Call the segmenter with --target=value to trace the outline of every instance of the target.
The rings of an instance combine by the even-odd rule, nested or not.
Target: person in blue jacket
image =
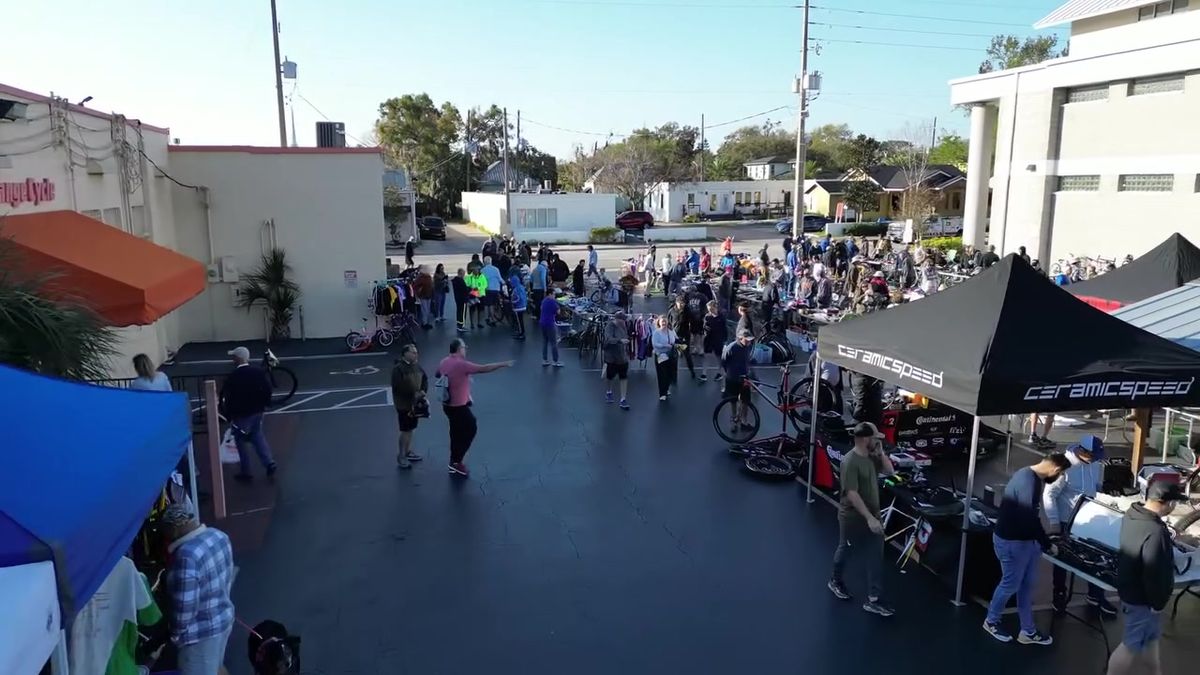
[[[527,309],[527,293],[517,267],[513,266],[508,282],[514,319],[514,339],[525,340],[524,316]]]

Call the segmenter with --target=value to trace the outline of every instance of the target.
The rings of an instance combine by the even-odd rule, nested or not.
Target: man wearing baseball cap
[[[1065,534],[1076,507],[1083,497],[1094,498],[1102,485],[1104,450],[1102,439],[1089,434],[1068,448],[1064,454],[1071,465],[1058,480],[1046,486],[1043,493],[1043,509],[1054,533]],[[1063,613],[1066,609],[1069,598],[1066,585],[1066,570],[1058,566],[1052,566],[1053,594],[1052,604],[1056,612]],[[1116,609],[1104,596],[1103,590],[1093,584],[1088,584],[1087,602],[1106,616],[1116,616]]]
[[[249,459],[245,446],[252,444],[269,477],[276,472],[276,464],[263,431],[263,416],[266,408],[270,405],[273,389],[264,371],[250,364],[250,353],[246,347],[237,347],[227,353],[232,357],[235,368],[225,379],[220,392],[220,400],[223,413],[230,420],[240,459],[240,469],[234,478],[241,482],[250,482],[252,478]]]
[[[1146,673],[1156,675],[1162,671],[1159,656],[1159,640],[1161,636],[1161,613],[1171,596],[1175,578],[1172,539],[1163,518],[1170,514],[1178,502],[1187,500],[1177,484],[1155,481],[1148,487],[1145,504],[1134,504],[1125,512],[1121,524],[1118,555],[1117,586],[1125,622],[1122,642],[1110,657],[1107,674]]]
[[[865,563],[868,586],[867,600],[862,606],[865,611],[886,617],[893,615],[895,611],[881,601],[882,588],[883,526],[880,520],[879,475],[892,475],[894,469],[880,442],[883,436],[871,422],[861,422],[853,430],[854,447],[844,457],[840,469],[841,504],[839,510],[839,538],[833,561],[833,568],[828,588],[839,599],[848,600],[852,597],[843,584],[843,574],[850,555],[862,555]]]

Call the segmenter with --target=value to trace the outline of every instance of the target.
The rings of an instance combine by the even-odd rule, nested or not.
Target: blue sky
[[[381,99],[419,91],[465,108],[494,103],[523,113],[522,135],[546,151],[566,157],[574,144],[602,143],[606,134],[669,121],[698,125],[703,113],[709,126],[797,103],[789,82],[799,69],[801,14],[796,0],[304,0],[279,0],[282,53],[299,64],[298,92],[295,116],[301,144],[314,144],[314,122],[325,116],[345,122],[352,137],[369,131]],[[5,9],[7,67],[0,81],[41,93],[54,92],[76,101],[93,95],[90,106],[170,127],[184,143],[269,145],[278,142],[268,0],[123,0],[117,3],[58,0],[20,3]],[[810,69],[823,72],[823,94],[812,104],[811,125],[845,121],[858,131],[886,138],[908,123],[938,118],[938,127],[963,132],[968,120],[948,106],[947,80],[975,73],[992,34],[1035,35],[1030,25],[1060,4],[1058,0],[814,0],[812,35],[821,51],[810,58]],[[746,124],[771,119],[793,127],[795,107],[747,120]],[[741,123],[713,127],[707,134],[712,145]]]

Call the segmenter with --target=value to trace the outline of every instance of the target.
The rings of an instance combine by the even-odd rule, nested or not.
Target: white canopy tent
[[[1181,286],[1115,310],[1111,314],[1137,327],[1186,347],[1200,351],[1200,282],[1190,282]]]
[[[0,568],[0,632],[0,673],[7,675],[37,675],[49,659],[53,661],[53,672],[57,675],[67,675],[67,659],[53,562],[45,561]]]

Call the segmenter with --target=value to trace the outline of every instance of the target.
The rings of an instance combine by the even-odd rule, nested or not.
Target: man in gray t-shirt
[[[629,410],[627,399],[627,382],[629,367],[628,347],[629,343],[629,334],[624,311],[619,309],[605,325],[602,337],[602,345],[606,386],[606,403],[613,403],[612,379],[618,379],[620,392],[619,407],[623,410]]]

